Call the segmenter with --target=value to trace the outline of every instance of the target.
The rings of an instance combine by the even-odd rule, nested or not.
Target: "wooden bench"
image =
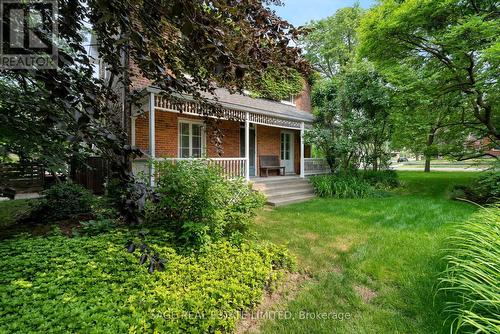
[[[262,177],[262,171],[265,170],[266,172],[266,177],[270,176],[269,175],[268,173],[269,171],[270,170],[276,170],[280,173],[281,169],[283,171],[282,175],[285,175],[285,168],[284,166],[280,166],[280,161],[278,156],[259,156],[260,177],[261,175]]]

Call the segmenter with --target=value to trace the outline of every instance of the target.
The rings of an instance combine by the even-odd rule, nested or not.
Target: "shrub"
[[[479,204],[490,204],[500,200],[500,171],[489,171],[483,173],[470,184],[466,186],[462,185],[455,186],[452,192],[452,198],[463,198]]]
[[[377,189],[385,190],[398,187],[400,186],[400,182],[396,171],[392,170],[384,170],[382,171],[364,171],[360,173],[360,177],[366,181],[371,185]]]
[[[255,215],[255,210],[265,204],[263,195],[252,190],[250,186],[242,179],[230,180],[224,178],[219,168],[215,166],[211,166],[205,161],[185,161],[174,164],[167,162],[156,163],[155,169],[159,175],[156,179],[155,190],[158,197],[157,201],[148,203],[146,213],[146,221],[150,223],[160,223],[173,232],[183,241],[192,244],[198,245],[225,237],[232,237],[243,234],[247,231],[249,225]]]
[[[32,214],[33,218],[47,222],[57,221],[74,217],[80,215],[89,215],[92,211],[92,205],[94,198],[90,191],[76,184],[68,182],[57,183],[43,193],[44,197],[40,200],[36,204]]]
[[[292,261],[287,253],[274,246],[246,242],[237,247],[225,241],[213,243],[193,253],[180,254],[173,248],[161,241],[163,230],[151,230],[147,242],[166,260],[164,270],[149,274],[147,266],[139,266],[139,254],[128,253],[124,246],[127,240],[133,238],[136,234],[123,229],[116,229],[111,233],[90,237],[68,238],[61,236],[9,239],[0,243],[2,273],[0,277],[0,333],[11,333],[206,333],[232,332],[239,314],[259,303],[266,288],[275,285]]]
[[[447,267],[440,278],[439,291],[445,294],[448,300],[446,309],[452,320],[452,332],[485,333],[498,333],[500,322],[500,293],[499,289],[500,283],[500,206],[496,205],[482,210],[468,221],[459,225],[455,234],[448,241],[447,255],[444,259],[447,263]]]
[[[375,190],[366,180],[354,175],[346,175],[331,174],[327,175],[312,176],[311,181],[316,194],[321,197],[344,198],[363,198],[371,196],[375,194]]]

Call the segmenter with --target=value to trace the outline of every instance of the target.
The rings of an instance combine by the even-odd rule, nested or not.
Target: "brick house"
[[[222,141],[217,150],[209,128],[205,121],[211,115],[205,115],[202,107],[189,96],[180,96],[178,101],[174,102],[162,96],[157,88],[152,87],[148,82],[135,73],[132,89],[147,91],[147,95],[141,109],[133,111],[130,124],[131,144],[148,153],[147,159],[160,159],[174,161],[189,159],[207,159],[213,163],[220,165],[229,176],[240,176],[248,179],[260,176],[261,156],[271,156],[279,158],[280,166],[284,166],[286,175],[301,177],[323,171],[326,165],[322,159],[312,159],[310,146],[304,144],[303,137],[304,130],[311,126],[313,120],[310,97],[310,87],[305,82],[303,92],[287,101],[274,101],[256,98],[241,94],[231,94],[226,90],[219,87],[216,91],[218,102],[223,108],[222,113],[212,119],[218,119],[217,126],[221,134]],[[134,171],[147,171],[147,162],[145,158],[134,161]],[[270,170],[269,175],[275,176],[280,174],[279,170]]]

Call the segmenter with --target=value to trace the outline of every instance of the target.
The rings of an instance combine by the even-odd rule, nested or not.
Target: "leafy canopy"
[[[469,104],[468,112],[482,124],[492,138],[500,140],[499,89],[498,82],[500,63],[500,27],[498,2],[486,0],[475,1],[451,0],[410,0],[406,1],[382,0],[379,5],[370,10],[361,22],[360,33],[360,55],[376,62],[379,68],[389,71],[399,63],[404,63],[414,70],[422,69],[439,75],[440,81],[439,93],[446,94],[452,92],[459,94]]]
[[[358,3],[353,6],[340,9],[333,15],[325,19],[317,21],[313,21],[308,24],[309,33],[300,40],[305,51],[305,56],[315,67],[319,71],[327,77],[331,78],[353,61],[358,43],[358,39],[356,31],[359,25],[363,12]]]

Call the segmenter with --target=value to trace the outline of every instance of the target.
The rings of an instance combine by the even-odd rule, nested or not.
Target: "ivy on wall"
[[[284,74],[272,68],[266,70],[258,82],[253,83],[250,88],[250,96],[258,98],[265,98],[278,101],[282,100],[286,100],[291,96],[299,95],[303,88],[303,81],[302,77],[298,71],[292,69],[288,73]]]

